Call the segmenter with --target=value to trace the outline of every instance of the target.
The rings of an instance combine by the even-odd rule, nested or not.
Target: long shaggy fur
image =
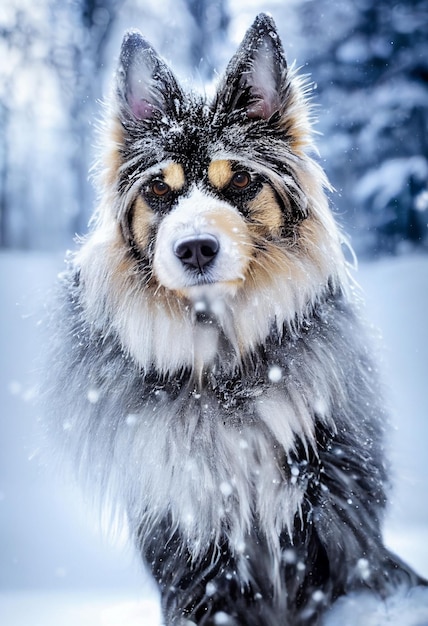
[[[105,504],[125,514],[135,542],[160,587],[165,624],[300,626],[318,624],[324,611],[340,595],[364,587],[386,595],[398,585],[413,585],[423,581],[385,548],[380,535],[389,477],[382,450],[386,422],[375,368],[359,318],[358,304],[342,251],[343,239],[328,207],[325,175],[309,154],[313,147],[305,83],[287,66],[273,20],[263,14],[257,18],[231,62],[212,102],[184,93],[167,66],[136,30],[124,38],[106,130],[106,145],[99,178],[101,197],[90,233],[70,260],[63,276],[51,364],[50,399],[52,426],[74,459],[80,476]]]

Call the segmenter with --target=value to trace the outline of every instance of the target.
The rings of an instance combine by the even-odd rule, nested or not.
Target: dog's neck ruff
[[[144,284],[145,277],[140,275],[137,261],[121,242],[118,226],[107,233],[96,231],[81,249],[74,261],[84,288],[81,294],[81,302],[86,317],[94,327],[118,337],[125,353],[130,355],[144,372],[155,370],[162,376],[174,376],[185,370],[193,370],[198,377],[201,371],[210,365],[217,354],[220,334],[226,338],[232,349],[227,354],[227,364],[232,371],[262,345],[274,330],[280,338],[285,328],[292,333],[322,298],[332,290],[347,290],[348,276],[339,241],[322,249],[312,258],[293,259],[293,249],[288,254],[278,253],[277,259],[265,259],[266,271],[262,285],[255,283],[250,274],[241,285],[211,285],[191,291],[192,300],[158,286],[149,290]],[[282,265],[282,272],[270,272],[271,267]],[[205,308],[209,314],[201,321]]]

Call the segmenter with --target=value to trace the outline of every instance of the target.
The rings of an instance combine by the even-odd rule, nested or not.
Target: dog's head
[[[209,307],[241,356],[263,341],[272,328],[294,323],[331,285],[340,285],[344,277],[344,264],[340,246],[340,237],[329,210],[323,189],[327,184],[321,168],[307,155],[313,148],[305,84],[287,64],[278,34],[271,17],[259,15],[229,65],[212,102],[184,92],[170,70],[138,31],[128,32],[123,41],[117,73],[102,183],[104,192],[94,232],[81,251],[79,263],[90,294],[87,298],[97,320],[104,315],[119,332],[123,344],[135,355],[138,338],[130,320],[130,300],[136,317],[146,324],[146,332],[162,333],[180,344],[179,334],[191,343],[189,332],[199,307]],[[139,357],[139,362],[171,363],[171,353],[161,359],[159,346],[148,352],[157,352],[158,356]],[[156,327],[153,314],[160,320]],[[168,335],[170,326],[176,330]]]

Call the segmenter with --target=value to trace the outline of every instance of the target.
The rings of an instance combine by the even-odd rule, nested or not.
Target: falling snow
[[[95,404],[99,401],[100,397],[100,391],[97,389],[92,387],[88,390],[87,394],[87,398],[88,400],[91,404]]]
[[[370,567],[369,562],[366,558],[362,558],[358,560],[357,564],[357,568],[359,575],[360,576],[362,580],[368,580],[370,577]]]
[[[233,488],[231,484],[227,482],[222,482],[220,485],[220,490],[223,496],[227,498],[228,497],[233,493]]]
[[[271,366],[268,372],[268,377],[270,381],[274,383],[278,383],[282,378],[282,370],[279,366],[275,365],[274,365],[272,366]]]
[[[227,625],[231,622],[230,617],[227,613],[223,612],[217,612],[214,616],[214,622],[216,626]]]

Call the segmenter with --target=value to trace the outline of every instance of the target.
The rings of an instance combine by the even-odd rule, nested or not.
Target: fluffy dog
[[[184,92],[165,63],[137,31],[127,33],[123,41],[110,112],[105,130],[106,144],[99,178],[101,195],[90,233],[70,260],[63,277],[58,331],[52,359],[51,404],[61,438],[72,452],[80,475],[115,511],[123,511],[136,544],[159,585],[165,624],[275,626],[316,624],[335,598],[362,587],[386,595],[398,585],[414,585],[422,581],[384,547],[380,534],[388,481],[383,439],[386,422],[375,369],[359,318],[358,305],[342,249],[343,238],[328,207],[325,175],[311,156],[313,146],[305,83],[288,65],[272,18],[259,15],[229,65],[212,102]]]

